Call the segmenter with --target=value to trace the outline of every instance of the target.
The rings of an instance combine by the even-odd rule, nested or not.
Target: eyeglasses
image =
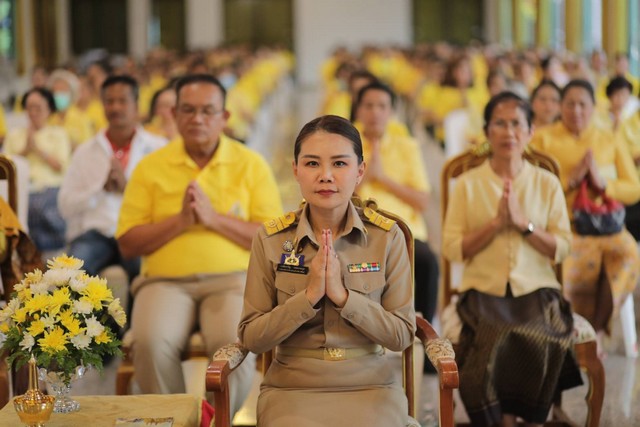
[[[512,128],[515,130],[523,130],[527,129],[528,125],[526,122],[517,121],[495,120],[488,125],[497,129],[503,130],[507,130],[508,128]]]
[[[182,114],[189,117],[194,117],[200,113],[204,118],[209,119],[214,117],[219,114],[224,112],[224,110],[217,110],[212,107],[214,106],[206,106],[201,108],[197,108],[194,106],[186,104],[188,105],[182,105],[177,108],[178,113]]]

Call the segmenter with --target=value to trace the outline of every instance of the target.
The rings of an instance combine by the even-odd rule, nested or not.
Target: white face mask
[[[232,87],[235,85],[237,79],[235,75],[232,73],[226,73],[219,76],[218,79],[222,85],[227,91]]]

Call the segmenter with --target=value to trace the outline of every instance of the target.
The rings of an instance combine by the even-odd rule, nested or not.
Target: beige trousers
[[[131,321],[134,340],[134,364],[136,379],[143,393],[154,394],[186,393],[181,363],[181,356],[193,331],[199,328],[203,337],[208,357],[223,345],[237,341],[237,328],[241,314],[246,272],[217,275],[199,275],[177,278],[139,278],[132,284],[132,292],[135,297]],[[255,368],[255,356],[250,354],[245,361],[230,377],[230,405],[234,414],[240,408],[250,389]]]

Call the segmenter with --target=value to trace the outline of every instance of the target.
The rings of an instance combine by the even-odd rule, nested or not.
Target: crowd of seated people
[[[5,153],[27,157],[30,167],[30,233],[42,251],[66,249],[85,260],[85,268],[94,275],[109,264],[123,265],[137,297],[133,305],[134,363],[141,391],[148,393],[183,393],[185,381],[179,369],[181,353],[194,326],[201,328],[208,354],[235,338],[237,324],[242,320],[241,335],[259,349],[265,337],[252,338],[251,323],[270,318],[245,296],[245,312],[240,318],[252,239],[262,222],[278,216],[285,223],[275,180],[267,162],[237,142],[249,139],[260,106],[292,66],[292,55],[283,51],[222,48],[180,56],[164,51],[152,51],[142,65],[125,59],[94,62],[82,69],[34,70],[33,88],[20,97],[20,109],[28,116],[28,127],[0,132]],[[321,68],[325,94],[321,115],[334,114],[354,123],[365,165],[352,182],[356,194],[377,199],[380,207],[398,214],[408,222],[416,238],[415,308],[431,321],[438,311],[438,250],[428,243],[424,217],[429,207],[430,185],[420,146],[412,136],[415,122],[438,144],[446,140],[444,123],[453,112],[464,111],[468,115],[467,148],[487,141],[495,153],[477,181],[462,177],[454,201],[473,222],[461,217],[447,219],[444,255],[466,261],[466,279],[493,264],[478,265],[477,260],[516,244],[528,249],[546,280],[533,283],[516,279],[509,270],[487,289],[469,281],[458,312],[467,320],[466,346],[470,348],[485,326],[470,321],[490,302],[517,312],[524,297],[547,302],[556,323],[546,324],[542,313],[529,313],[540,328],[550,328],[562,336],[555,344],[554,361],[564,361],[568,352],[569,302],[572,310],[585,316],[603,338],[610,330],[612,316],[635,289],[640,271],[637,243],[626,229],[608,236],[584,236],[569,228],[573,201],[583,181],[597,194],[604,194],[629,206],[627,223],[633,222],[633,207],[640,199],[640,120],[638,79],[629,73],[627,56],[616,54],[611,74],[606,72],[603,53],[597,52],[588,59],[532,50],[499,52],[494,46],[452,47],[444,42],[407,49],[365,47],[359,55],[339,48]],[[478,381],[475,389],[465,389],[473,416],[496,421],[503,412],[540,422],[551,401],[535,401],[539,408],[520,410],[502,402],[488,414],[475,409],[497,403],[479,398],[476,390],[498,388]],[[523,165],[522,153],[531,138],[531,146],[554,157],[561,167],[559,180]],[[250,383],[251,364],[233,380],[232,407],[237,411]],[[468,206],[472,185],[493,189],[483,202],[486,212]],[[541,185],[533,199],[523,199],[527,182],[518,174],[525,171]],[[316,247],[334,256],[330,234],[315,232]],[[566,259],[562,284],[551,278],[550,262]],[[276,298],[267,285],[281,289],[269,277],[251,286]],[[553,201],[554,214],[537,212],[537,200]],[[326,145],[332,132],[315,129],[305,147],[319,134]],[[559,378],[550,378],[544,384],[528,384],[554,390]],[[329,291],[325,287],[320,298],[306,298],[312,309]],[[309,215],[328,212],[310,202]],[[511,317],[493,319],[507,331]],[[480,234],[473,225],[490,230]],[[340,292],[337,305],[346,302]],[[489,344],[501,339],[494,333]]]

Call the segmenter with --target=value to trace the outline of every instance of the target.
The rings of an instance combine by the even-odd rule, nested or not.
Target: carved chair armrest
[[[227,388],[227,376],[242,363],[246,357],[249,351],[243,347],[238,343],[232,343],[224,346],[216,351],[207,369],[206,378],[206,391],[221,391]]]
[[[437,333],[429,323],[424,318],[416,317],[417,330],[416,335],[422,342],[425,348],[425,353],[438,372],[440,387],[444,389],[454,389],[459,387],[458,369],[455,360],[455,353],[449,340],[440,338]]]

